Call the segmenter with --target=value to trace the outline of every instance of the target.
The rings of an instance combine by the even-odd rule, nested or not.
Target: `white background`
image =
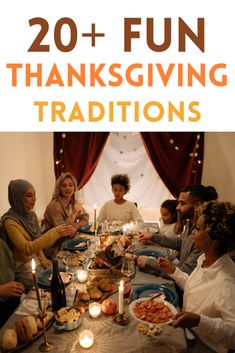
[[[228,131],[235,130],[234,107],[234,91],[235,63],[233,0],[216,1],[203,0],[191,1],[187,0],[141,1],[134,0],[124,1],[96,0],[38,1],[26,0],[19,1],[7,0],[0,12],[0,100],[1,104],[0,123],[0,131],[120,131]],[[19,87],[11,87],[10,70],[6,68],[6,63],[31,63],[32,67],[37,63],[42,63],[44,84],[54,62],[61,70],[61,75],[66,78],[66,66],[68,62],[75,67],[80,63],[103,63],[109,65],[118,61],[124,68],[133,63],[161,63],[167,67],[169,63],[191,63],[194,67],[205,62],[208,69],[214,64],[222,62],[227,64],[228,85],[224,87],[213,86],[208,79],[206,87],[196,84],[192,87],[178,87],[174,74],[168,87],[164,87],[160,84],[153,87],[131,87],[127,84],[117,87],[84,87],[77,85],[70,87],[38,87],[34,84],[30,87],[25,87],[24,78],[24,69],[18,79]],[[105,116],[99,123],[89,123],[87,117],[87,101],[99,100],[106,108],[109,101],[139,101],[141,105],[153,100],[160,101],[166,108],[168,100],[177,106],[181,100],[187,104],[197,99],[200,103],[201,120],[193,123],[188,121],[186,111],[184,123],[177,116],[173,122],[168,122],[167,108],[161,121],[154,123],[149,122],[140,115],[140,123],[134,123],[132,109],[128,110],[127,122],[123,124],[117,111],[112,124]],[[37,101],[63,101],[68,109],[64,116],[68,117],[75,102],[77,100],[87,122],[52,122],[49,107],[44,115],[44,122],[38,122],[38,113],[32,102]],[[172,17],[172,44],[167,51],[160,53],[153,52],[146,45],[145,21],[146,17],[153,17],[156,25],[155,31],[161,36],[164,17]],[[54,24],[62,17],[70,17],[76,22],[78,31],[78,44],[71,53],[62,53],[55,46],[53,40]],[[181,17],[196,33],[196,22],[198,17],[205,17],[205,53],[201,52],[190,40],[186,40],[186,53],[178,53],[178,17]],[[50,44],[50,53],[31,53],[27,51],[38,32],[39,26],[29,27],[28,20],[35,17],[44,17],[49,23],[49,31],[43,43]],[[124,53],[123,44],[123,17],[142,17],[142,25],[132,28],[140,31],[140,39],[133,39],[132,53]],[[97,38],[95,47],[91,47],[90,39],[82,37],[81,33],[90,31],[91,23],[95,23],[97,32],[105,32],[105,38]],[[66,39],[66,30],[63,34]]]

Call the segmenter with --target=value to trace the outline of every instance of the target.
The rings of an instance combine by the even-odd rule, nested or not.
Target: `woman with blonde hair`
[[[89,220],[89,216],[81,204],[77,202],[75,197],[75,193],[77,189],[77,184],[75,179],[71,173],[67,172],[61,175],[56,181],[56,183],[51,202],[48,205],[44,214],[44,221],[45,231],[46,231],[60,224],[66,223],[71,225],[73,230],[71,236],[75,236],[78,229],[82,226],[87,225]],[[46,255],[49,257],[54,257],[56,252],[61,249],[64,241],[60,239],[58,242],[51,247],[45,250]]]

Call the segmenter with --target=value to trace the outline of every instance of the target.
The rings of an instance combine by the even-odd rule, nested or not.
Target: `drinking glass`
[[[135,262],[133,258],[129,257],[123,257],[122,262],[122,264],[121,271],[123,275],[129,278],[133,278],[135,274]]]

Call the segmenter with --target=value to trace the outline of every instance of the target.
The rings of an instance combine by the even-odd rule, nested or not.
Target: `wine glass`
[[[134,277],[135,273],[135,262],[133,258],[131,257],[123,257],[122,262],[122,264],[121,271],[123,275],[129,278],[129,279]]]

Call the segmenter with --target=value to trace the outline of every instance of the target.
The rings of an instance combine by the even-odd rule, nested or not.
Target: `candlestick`
[[[40,297],[39,291],[36,279],[36,266],[35,261],[36,260],[32,259],[32,274],[35,288],[36,292],[37,299],[39,308],[42,312],[42,307]]]
[[[126,242],[126,237],[127,225],[125,226],[124,224],[123,229],[123,246],[125,246]]]
[[[121,314],[122,315],[124,311],[124,282],[125,281],[121,280],[119,288],[119,314]]]
[[[94,230],[96,233],[96,204],[94,204]]]
[[[101,312],[101,304],[96,302],[89,304],[89,313],[92,318],[98,318],[100,316]]]
[[[93,333],[89,330],[83,330],[79,335],[79,343],[82,348],[89,348],[93,345],[94,341],[94,337]]]
[[[36,260],[32,259],[32,274],[35,287],[38,304],[39,310],[39,317],[41,321],[43,329],[44,341],[39,347],[39,350],[43,352],[47,352],[51,351],[54,347],[53,343],[47,341],[46,336],[45,324],[44,319],[46,315],[46,306],[45,304],[43,310],[40,298],[39,290],[36,279],[36,266],[35,261]]]

